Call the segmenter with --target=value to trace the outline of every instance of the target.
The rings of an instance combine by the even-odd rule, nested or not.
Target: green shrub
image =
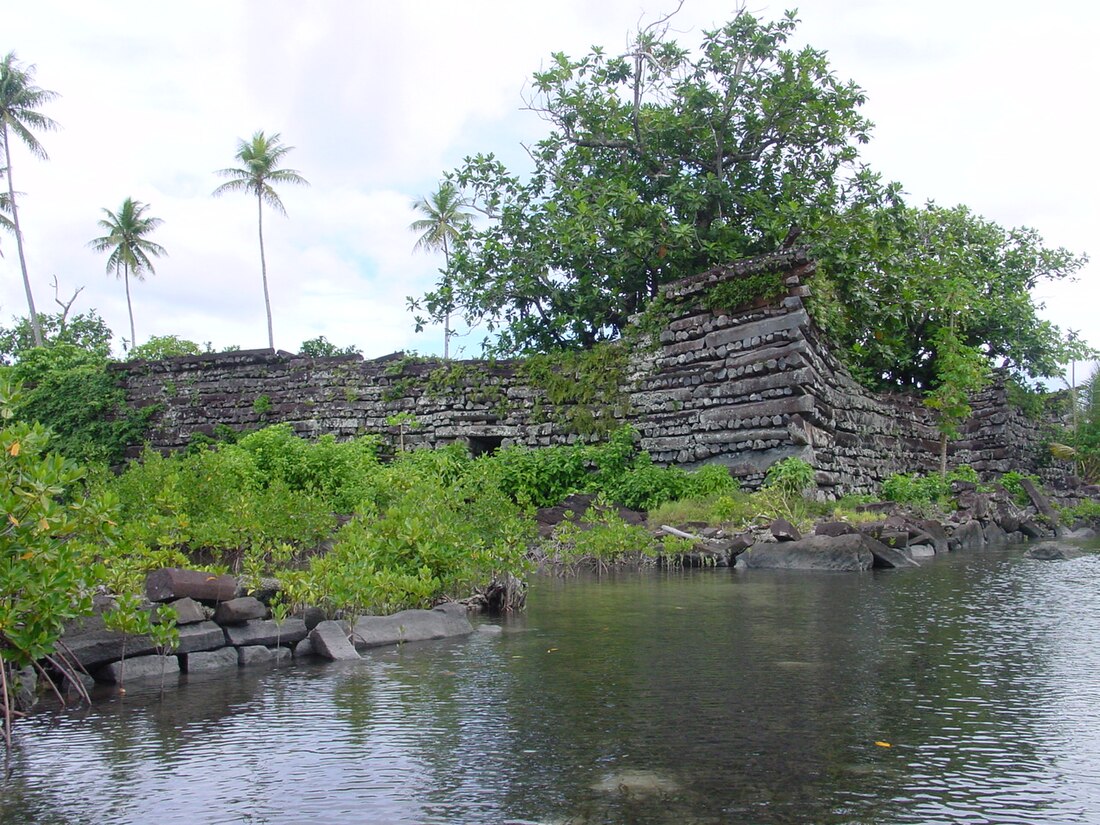
[[[292,491],[319,495],[335,512],[352,513],[371,489],[370,479],[378,465],[377,455],[380,443],[376,436],[366,436],[338,443],[332,435],[326,435],[313,442],[297,437],[288,423],[269,426],[241,437],[235,448],[250,456],[255,468],[255,478],[265,485],[280,480]]]
[[[148,449],[139,462],[133,462],[119,477],[106,483],[122,504],[121,546],[128,550],[128,567],[153,569],[168,558],[186,557],[191,564],[215,563],[238,570],[246,551],[270,553],[273,548],[286,543],[307,551],[331,535],[336,523],[330,503],[313,490],[293,490],[282,477],[263,477],[250,454],[233,446],[190,455],[178,454],[166,458]]]
[[[390,611],[404,607],[426,606],[444,596],[467,595],[472,587],[487,582],[497,574],[522,572],[525,566],[524,553],[534,525],[520,518],[520,509],[499,490],[474,478],[451,481],[429,473],[407,472],[391,466],[378,474],[398,483],[389,486],[390,493],[383,505],[352,520],[340,530],[330,553],[312,559],[305,578],[307,589],[317,594],[331,613],[347,611]]]
[[[19,404],[19,386],[0,380],[0,412],[5,426],[0,431],[0,502],[5,514],[4,529],[0,533],[0,669],[25,667],[52,656],[66,620],[91,611],[91,594],[102,567],[94,563],[97,552],[112,538],[115,504],[111,496],[101,493],[89,494],[83,485],[85,474],[82,468],[51,451],[51,435],[42,425],[13,421],[15,407]],[[10,726],[12,715],[9,695],[2,697],[5,726]],[[69,676],[69,668],[57,661],[58,669]]]
[[[803,459],[793,456],[781,460],[771,465],[766,472],[764,487],[772,489],[790,495],[803,496],[811,487],[815,486],[815,472],[812,466]]]
[[[568,567],[589,561],[602,570],[611,564],[620,563],[631,557],[642,561],[654,559],[658,553],[658,545],[651,533],[644,526],[628,524],[606,500],[598,499],[584,516],[586,524],[583,528],[571,519],[566,519],[555,528],[551,538],[551,546],[554,551],[554,560]]]
[[[557,505],[571,494],[585,490],[590,483],[585,448],[578,446],[560,446],[532,449],[521,446],[510,446],[490,455],[478,456],[476,471],[490,479],[514,501],[521,504],[542,507]]]
[[[881,493],[883,499],[908,504],[943,504],[949,499],[951,492],[951,484],[956,481],[979,484],[979,478],[976,471],[968,465],[961,465],[949,472],[945,478],[938,475],[925,476],[917,474],[895,474],[887,478],[882,484]]]
[[[1093,522],[1100,522],[1100,501],[1094,500],[1086,500],[1073,507],[1067,508],[1063,511],[1063,516],[1067,517],[1071,520],[1076,519],[1081,519]]]
[[[9,370],[12,379],[26,384],[13,411],[17,418],[28,423],[39,422],[54,432],[53,447],[72,460],[82,463],[102,462],[114,464],[122,460],[126,447],[142,442],[156,408],[152,406],[137,410],[128,408],[124,391],[119,387],[115,376],[108,371],[106,358],[71,344],[59,343],[47,348],[36,348],[25,352],[20,362]]]
[[[1009,471],[1001,476],[998,481],[1012,497],[1018,505],[1025,506],[1031,502],[1023,487],[1022,482],[1025,478],[1037,486],[1041,486],[1041,481],[1038,476],[1031,474],[1024,474],[1017,471]]]
[[[944,499],[950,492],[950,485],[946,480],[937,475],[927,476],[912,474],[894,474],[887,478],[882,485],[881,492],[883,499],[900,503],[911,504],[932,503]]]
[[[154,336],[143,344],[135,346],[129,352],[129,360],[159,360],[174,357],[199,355],[203,353],[202,348],[195,342],[172,335]]]

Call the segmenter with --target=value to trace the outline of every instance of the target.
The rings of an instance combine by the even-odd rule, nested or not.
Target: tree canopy
[[[872,386],[929,389],[937,384],[936,343],[948,319],[942,296],[963,281],[971,285],[964,312],[953,312],[954,342],[1021,376],[1051,375],[1068,351],[1063,333],[1041,318],[1029,291],[1041,280],[1071,277],[1085,260],[1062,249],[1047,249],[1034,229],[1004,229],[962,207],[907,207],[899,183],[887,183],[859,161],[859,146],[868,141],[872,125],[859,113],[865,94],[855,83],[837,78],[822,51],[789,45],[798,23],[792,11],[772,23],[742,11],[721,28],[704,33],[697,49],[689,50],[668,39],[668,18],[641,29],[622,55],[596,47],[580,60],[554,53],[548,67],[534,74],[529,108],[550,125],[549,135],[530,148],[531,173],[517,175],[490,153],[469,157],[445,178],[482,217],[453,241],[448,268],[435,289],[409,303],[438,323],[452,307],[491,332],[486,347],[499,355],[588,346],[616,336],[657,295],[661,285],[741,257],[804,244],[820,262],[815,313],[860,378]]]
[[[860,382],[872,387],[926,389],[937,384],[943,369],[940,344],[949,338],[958,346],[980,351],[989,366],[999,366],[1018,379],[1060,376],[1060,365],[1088,350],[1038,315],[1042,307],[1030,293],[1041,282],[1071,278],[1088,259],[1063,249],[1048,249],[1037,231],[1026,227],[1006,229],[961,206],[947,208],[931,203],[919,208],[897,203],[891,206],[855,207],[835,217],[814,244],[821,263],[812,301],[814,315]]]
[[[667,283],[729,259],[771,250],[838,207],[861,179],[855,168],[856,146],[867,139],[870,123],[857,112],[865,97],[855,83],[839,81],[830,70],[823,52],[810,48],[791,50],[785,45],[797,25],[793,13],[768,23],[743,12],[717,31],[706,32],[696,54],[664,38],[667,20],[641,30],[626,54],[610,55],[599,47],[579,60],[555,53],[548,68],[535,74],[530,107],[551,124],[552,132],[530,150],[534,170],[525,179],[512,174],[491,154],[470,158],[448,178],[487,219],[454,243],[450,269],[454,302],[472,323],[483,319],[499,336],[497,348],[508,353],[590,344],[613,336]],[[421,304],[438,317],[448,296],[436,289]]]

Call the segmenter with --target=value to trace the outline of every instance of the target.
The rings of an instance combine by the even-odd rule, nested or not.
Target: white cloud
[[[281,191],[290,217],[264,216],[277,344],[288,349],[318,334],[377,356],[405,346],[438,352],[440,335],[414,335],[404,296],[421,292],[434,281],[438,260],[412,251],[410,204],[467,154],[490,150],[512,162],[523,158],[520,140],[536,140],[545,127],[534,114],[521,111],[524,82],[557,50],[579,55],[596,43],[615,50],[639,20],[666,12],[671,4],[632,0],[533,4],[488,0],[378,4],[341,0],[310,4],[282,0],[164,4],[132,0],[87,4],[40,0],[5,20],[6,47],[38,66],[37,83],[64,95],[46,111],[64,127],[42,137],[52,160],[36,161],[17,146],[13,163],[34,286],[40,308],[51,308],[50,275],[58,275],[63,291],[85,285],[77,310],[95,306],[119,334],[128,330],[123,286],[104,273],[105,259],[87,248],[102,207],[116,208],[127,195],[147,202],[165,222],[156,239],[170,251],[148,282],[132,285],[138,337],[171,333],[199,341],[257,347],[266,343],[253,205],[242,195],[213,200],[214,170],[232,165],[237,140],[259,129],[279,131],[295,151],[287,158],[313,185]],[[999,223],[1035,225],[1050,243],[1084,251],[1095,237],[1100,176],[1094,151],[1093,88],[1100,64],[1091,39],[1100,15],[1093,3],[950,2],[930,0],[915,6],[883,0],[804,0],[798,37],[826,51],[838,75],[855,79],[870,94],[866,112],[878,125],[865,157],[887,177],[902,181],[914,199],[966,204]],[[1075,286],[1044,286],[1049,317],[1100,342],[1094,310],[1100,291],[1092,263]],[[716,0],[688,0],[673,22],[682,43],[695,44],[699,28],[723,23],[733,7]],[[25,311],[14,245],[5,237],[0,268],[0,318]],[[753,9],[776,17],[782,6]]]

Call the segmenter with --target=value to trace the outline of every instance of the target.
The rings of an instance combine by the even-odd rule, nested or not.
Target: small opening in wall
[[[491,454],[495,452],[501,447],[503,439],[501,436],[475,436],[471,435],[467,437],[468,448],[471,456],[475,457],[486,454]]]

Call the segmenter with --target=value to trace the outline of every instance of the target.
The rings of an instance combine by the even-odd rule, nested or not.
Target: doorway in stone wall
[[[502,446],[503,436],[483,436],[468,435],[466,438],[470,455],[473,457],[495,453]]]

